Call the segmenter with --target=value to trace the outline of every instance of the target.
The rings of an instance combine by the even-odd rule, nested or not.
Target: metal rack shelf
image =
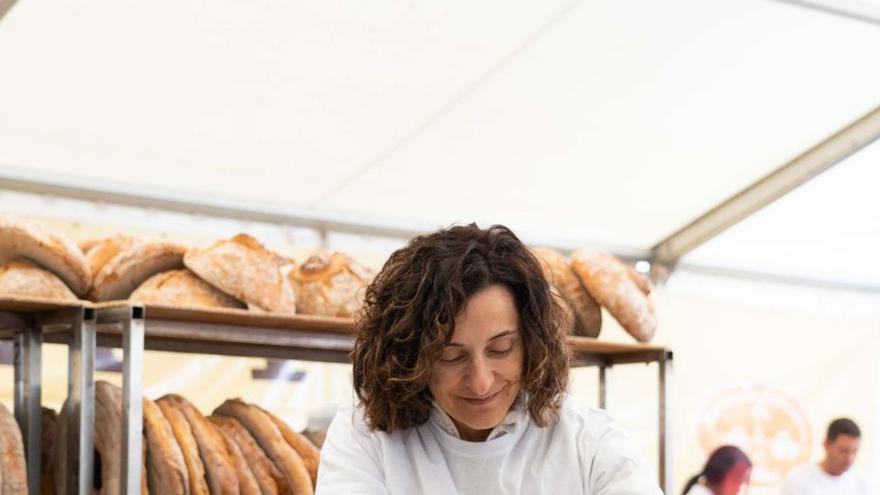
[[[88,493],[92,482],[92,435],[94,411],[94,358],[96,345],[123,348],[123,372],[122,493],[136,493],[140,487],[143,355],[146,350],[330,362],[348,362],[353,345],[353,322],[348,319],[317,317],[301,315],[284,316],[235,310],[205,310],[177,307],[132,304],[127,301],[61,306],[18,299],[0,298],[0,338],[16,338],[16,416],[26,435],[29,480],[39,481],[40,343],[64,343],[70,348],[71,364],[68,376],[68,389],[73,409],[68,430],[74,438],[68,440],[68,493]],[[610,387],[610,373],[614,366],[635,363],[658,363],[659,474],[661,487],[671,494],[670,418],[668,413],[673,352],[660,346],[614,343],[579,337],[568,337],[573,354],[573,366],[597,366],[599,370],[599,406],[605,408]]]

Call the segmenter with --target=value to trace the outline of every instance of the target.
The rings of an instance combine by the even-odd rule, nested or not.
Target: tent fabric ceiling
[[[437,224],[471,220],[506,223],[531,237],[559,245],[601,245],[642,250],[879,104],[880,65],[868,62],[880,39],[877,26],[768,0],[647,2],[584,1],[506,2],[293,2],[109,1],[22,0],[0,23],[0,165],[47,174],[73,174],[86,180],[123,182],[149,188],[271,202],[280,206]]]

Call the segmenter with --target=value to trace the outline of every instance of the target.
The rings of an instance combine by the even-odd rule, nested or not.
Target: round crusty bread
[[[204,466],[209,490],[212,495],[239,495],[239,484],[233,461],[227,449],[224,439],[211,423],[187,400],[177,394],[168,394],[161,399],[182,413],[190,427],[198,448],[198,452]]]
[[[572,267],[586,287],[599,303],[608,310],[624,329],[638,341],[647,342],[653,338],[657,327],[656,319],[651,301],[638,284],[633,281],[633,272],[619,260],[609,254],[582,250],[572,253]]]
[[[245,309],[244,304],[209,284],[189,270],[185,269],[171,270],[154,275],[144,282],[129,296],[129,300],[142,303],[175,306],[218,308],[230,308]]]
[[[289,425],[273,414],[258,406],[253,405],[258,409],[267,415],[280,430],[285,440],[297,453],[302,459],[311,478],[313,486],[317,483],[317,474],[320,461],[320,451],[313,443],[304,436],[290,428]]]
[[[287,489],[283,475],[260,447],[249,432],[234,418],[212,415],[207,418],[230,439],[235,442],[246,460],[258,484],[263,495],[288,495],[292,492]]]
[[[61,279],[52,273],[26,260],[18,259],[6,262],[0,269],[0,294],[43,298],[66,301],[76,301],[77,297],[64,283]]]
[[[85,254],[94,280],[97,276],[103,267],[122,252],[128,249],[137,242],[140,242],[137,238],[123,234],[119,234],[102,239],[94,240],[87,248],[82,248],[83,242],[80,246]]]
[[[166,396],[157,400],[156,403],[169,423],[183,455],[187,470],[191,495],[211,495],[206,478],[205,467],[199,453],[199,448],[189,423],[182,412],[174,404],[172,400]]]
[[[103,266],[95,278],[94,284],[91,294],[92,299],[96,301],[103,301],[127,299],[134,290],[150,277],[158,273],[183,267],[183,256],[186,251],[185,247],[176,244],[161,242],[153,243],[136,243],[121,252]]]
[[[94,420],[95,424],[94,433],[95,463],[100,463],[101,468],[100,473],[96,472],[95,486],[100,486],[99,495],[116,495],[120,494],[122,451],[121,453],[122,427],[122,388],[104,381],[96,381],[95,386],[95,413]],[[141,491],[143,495],[148,493],[145,457],[142,454],[141,483]],[[142,449],[146,452],[146,442],[144,441]]]
[[[143,419],[144,433],[147,444],[147,456],[146,460],[148,485],[151,492],[157,494],[175,494],[186,495],[190,494],[187,466],[181,449],[175,437],[171,426],[159,407],[156,403],[144,397],[143,404]]]
[[[81,297],[85,296],[92,282],[91,274],[84,255],[74,242],[59,233],[53,231],[40,222],[5,214],[0,216],[0,265],[14,258],[25,258],[50,271],[62,279],[75,294]]]
[[[558,289],[562,296],[572,309],[574,317],[574,335],[596,338],[600,334],[602,319],[601,308],[585,287],[581,281],[571,268],[568,261],[563,255],[553,250],[544,248],[533,248],[532,250],[540,262],[546,278]]]
[[[27,474],[22,436],[15,418],[5,406],[0,403],[0,473],[2,473],[2,480],[0,480],[0,495],[27,495],[28,491],[27,482]]]
[[[297,295],[297,311],[302,314],[345,317],[352,317],[361,308],[365,290],[374,276],[373,272],[342,253],[328,255],[319,253],[311,256],[303,263],[292,270],[288,276]]]
[[[221,427],[216,423],[217,417],[212,416],[207,418],[223,439],[232,460],[239,483],[239,491],[241,495],[262,495],[262,490],[241,449],[232,437]]]
[[[254,238],[245,234],[240,234],[228,240],[222,240],[202,248],[190,249],[184,257],[184,264],[204,280],[227,294],[256,308],[270,312],[290,314],[296,313],[296,299],[293,291],[285,288],[286,283],[281,272],[281,267],[290,261],[268,250]]]
[[[274,422],[260,409],[245,403],[239,399],[232,399],[226,401],[214,411],[215,415],[231,417],[238,420],[252,435],[282,473],[288,488],[295,495],[313,495],[313,487],[310,475],[301,457],[287,442]]]

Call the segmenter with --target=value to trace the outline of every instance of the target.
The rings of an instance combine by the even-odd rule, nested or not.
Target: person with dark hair
[[[468,495],[523,494],[659,495],[661,491],[628,438],[603,411],[577,407],[567,398],[570,358],[562,322],[565,316],[545,279],[539,262],[510,230],[500,225],[482,229],[473,224],[453,227],[415,238],[392,255],[366,291],[364,307],[357,319],[353,363],[353,383],[359,405],[340,409],[332,422],[323,446],[316,490],[318,494]]]
[[[781,494],[786,495],[869,495],[868,482],[858,473],[851,469],[859,449],[861,433],[855,422],[846,418],[840,418],[830,422],[824,442],[825,457],[820,463],[803,465],[793,469],[785,481]]]
[[[752,464],[747,455],[737,447],[730,445],[726,445],[718,448],[712,452],[702,470],[691,478],[685,486],[682,495],[735,495],[739,493],[742,487],[748,483],[751,471]]]

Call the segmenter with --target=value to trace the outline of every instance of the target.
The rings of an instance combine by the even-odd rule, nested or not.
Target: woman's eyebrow
[[[497,339],[516,334],[516,330],[507,330],[499,333],[491,337],[488,341],[493,341]],[[464,347],[464,345],[459,343],[451,342],[445,346],[448,347]]]

